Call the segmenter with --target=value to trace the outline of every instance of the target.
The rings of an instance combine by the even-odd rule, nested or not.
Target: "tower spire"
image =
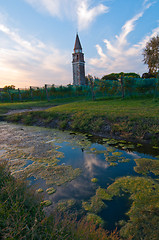
[[[81,44],[79,38],[78,33],[77,31],[76,38],[74,48],[74,53],[76,49],[77,50],[81,50],[82,52],[82,49]]]

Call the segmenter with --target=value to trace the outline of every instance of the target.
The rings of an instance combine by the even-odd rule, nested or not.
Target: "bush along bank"
[[[17,114],[6,116],[4,119],[10,122],[19,123],[27,125],[31,125],[52,128],[57,128],[63,130],[69,130],[79,132],[89,133],[97,136],[128,140],[134,142],[140,142],[152,144],[155,146],[159,146],[159,119],[156,117],[146,117],[140,116],[134,117],[128,116],[118,116],[116,117],[108,116],[105,114],[100,114],[98,115],[84,111],[80,111],[69,113],[62,111],[40,111],[36,112],[33,112]]]

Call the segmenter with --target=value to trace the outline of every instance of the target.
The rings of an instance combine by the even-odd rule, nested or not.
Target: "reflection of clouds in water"
[[[84,157],[84,163],[85,167],[87,170],[87,171],[90,175],[90,176],[94,177],[92,176],[94,175],[97,168],[100,168],[105,169],[109,167],[108,163],[97,157],[97,155],[91,154],[86,154],[85,152]]]
[[[138,158],[136,159],[141,158],[141,153],[140,155],[134,152],[129,152],[131,151],[127,152],[127,155],[134,157],[132,158]]]
[[[68,185],[58,187],[56,193],[52,195],[52,201],[55,202],[56,202],[62,199],[64,200],[74,198],[72,199],[80,200],[91,197],[95,192],[95,186],[91,184],[91,180],[82,175],[78,178],[68,183],[66,184]]]

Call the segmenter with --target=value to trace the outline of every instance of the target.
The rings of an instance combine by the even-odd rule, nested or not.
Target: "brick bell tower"
[[[72,64],[73,66],[73,85],[84,85],[86,84],[85,73],[85,68],[84,53],[82,53],[82,49],[78,34],[77,32],[76,39],[74,49],[74,53],[72,54],[73,58]]]

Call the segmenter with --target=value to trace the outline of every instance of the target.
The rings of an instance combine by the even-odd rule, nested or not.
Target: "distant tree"
[[[149,72],[148,73],[144,73],[142,74],[142,78],[147,78],[145,79],[151,78],[155,78],[156,77],[155,74],[153,74]]]
[[[144,63],[148,65],[149,71],[149,73],[154,74],[154,73],[156,74],[159,69],[159,36],[158,36],[151,38],[149,42],[147,42],[146,46],[143,51],[143,55],[144,59],[143,58]]]
[[[128,77],[136,78],[140,78],[140,75],[132,72],[128,73],[121,72],[119,73],[113,73],[106,75],[101,78],[104,80],[118,80],[121,76]]]
[[[4,86],[3,90],[4,88],[4,91],[10,90],[14,90],[15,88],[15,86],[14,85],[10,85],[8,86]]]

